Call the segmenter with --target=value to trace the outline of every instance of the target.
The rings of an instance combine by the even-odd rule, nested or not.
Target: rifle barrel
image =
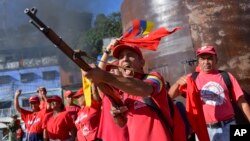
[[[63,41],[61,37],[60,37],[51,29],[42,22],[36,15],[37,10],[34,8],[31,10],[27,8],[24,11],[24,13],[28,15],[32,20],[31,19],[31,23],[43,33],[50,41],[54,43],[57,48],[58,48],[65,54],[75,63],[82,69],[85,71],[89,71],[91,68],[80,56],[74,56],[75,54],[74,50],[69,47],[69,45]]]
[[[31,10],[27,8],[24,11],[24,13],[28,15],[32,20],[29,22],[31,23],[43,33],[50,41],[66,55],[77,65],[84,71],[88,72],[91,68],[81,57],[81,55],[86,55],[86,53],[82,51],[79,51],[80,55],[77,55],[77,51],[76,53],[68,44],[63,41],[61,37],[60,37],[51,29],[47,26],[36,16],[37,10],[36,8],[32,8]],[[109,87],[108,85],[104,83],[101,83],[97,86],[101,89],[106,90],[107,94],[115,106],[123,104],[120,98],[114,94],[112,93],[112,89],[108,88]]]

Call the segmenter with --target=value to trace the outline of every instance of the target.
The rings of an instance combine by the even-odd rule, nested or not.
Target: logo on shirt
[[[212,106],[218,105],[222,105],[225,98],[225,95],[224,90],[220,84],[216,82],[212,82],[212,81],[206,84],[201,88],[201,92],[200,92],[203,102],[208,105],[214,105]]]
[[[90,132],[89,128],[86,126],[85,125],[82,129],[82,132],[84,136],[87,136]]]
[[[84,119],[88,117],[88,114],[83,113],[81,114],[77,117],[77,118],[75,122],[77,125],[79,123]]]
[[[37,118],[33,120],[28,120],[28,124],[30,125],[40,122],[42,120],[39,118]]]

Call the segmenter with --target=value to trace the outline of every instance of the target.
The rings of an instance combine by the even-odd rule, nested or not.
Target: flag
[[[151,21],[142,20],[138,19],[136,19],[132,21],[132,26],[128,28],[127,33],[126,31],[123,35],[123,38],[133,38],[135,37],[147,35],[153,28],[154,27],[154,23]]]
[[[90,80],[85,77],[84,76],[82,73],[82,86],[83,84],[82,88],[83,86],[83,91],[85,99],[85,103],[86,105],[84,106],[90,107],[91,105],[91,92],[92,94],[91,88],[92,82],[91,84]]]
[[[199,93],[199,92],[194,81],[191,77],[188,77],[187,80],[187,85],[185,86],[180,86],[179,89],[180,92],[185,92],[187,97],[186,98],[186,106],[187,116],[191,126],[200,141],[209,141],[209,137],[207,129],[203,111],[202,106],[201,99]]]
[[[162,38],[171,34],[175,32],[181,28],[179,27],[174,28],[172,31],[166,30],[168,29],[161,27],[163,28],[158,28],[158,29],[152,32],[151,32],[145,36],[144,36],[140,38],[129,38],[123,37],[119,42],[119,44],[129,44],[133,46],[136,46],[140,48],[151,50],[157,50],[159,44],[161,39]]]

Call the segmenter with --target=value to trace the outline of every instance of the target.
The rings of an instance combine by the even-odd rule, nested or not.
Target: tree
[[[87,32],[82,34],[81,38],[79,40],[77,47],[78,48],[84,51],[85,51],[91,56],[95,58],[96,58],[97,55],[101,53],[103,44],[102,40],[103,38],[116,37],[120,37],[122,33],[121,17],[120,13],[112,13],[111,15],[105,16],[104,14],[100,14],[96,16],[96,19],[94,23],[92,28],[90,28]]]

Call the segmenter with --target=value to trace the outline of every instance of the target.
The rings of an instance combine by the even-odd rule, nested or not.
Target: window
[[[22,83],[26,83],[30,82],[34,80],[34,73],[22,73],[24,74],[20,74],[21,80]]]
[[[1,101],[0,104],[0,108],[3,109],[10,108],[12,104],[12,102],[10,101]]]
[[[29,107],[30,106],[29,101],[28,99],[23,99],[22,102],[22,107]]]
[[[7,75],[2,75],[4,76],[0,76],[0,84],[7,84],[11,82],[11,76]]]
[[[54,80],[56,77],[56,71],[47,71],[43,72],[43,80]]]

